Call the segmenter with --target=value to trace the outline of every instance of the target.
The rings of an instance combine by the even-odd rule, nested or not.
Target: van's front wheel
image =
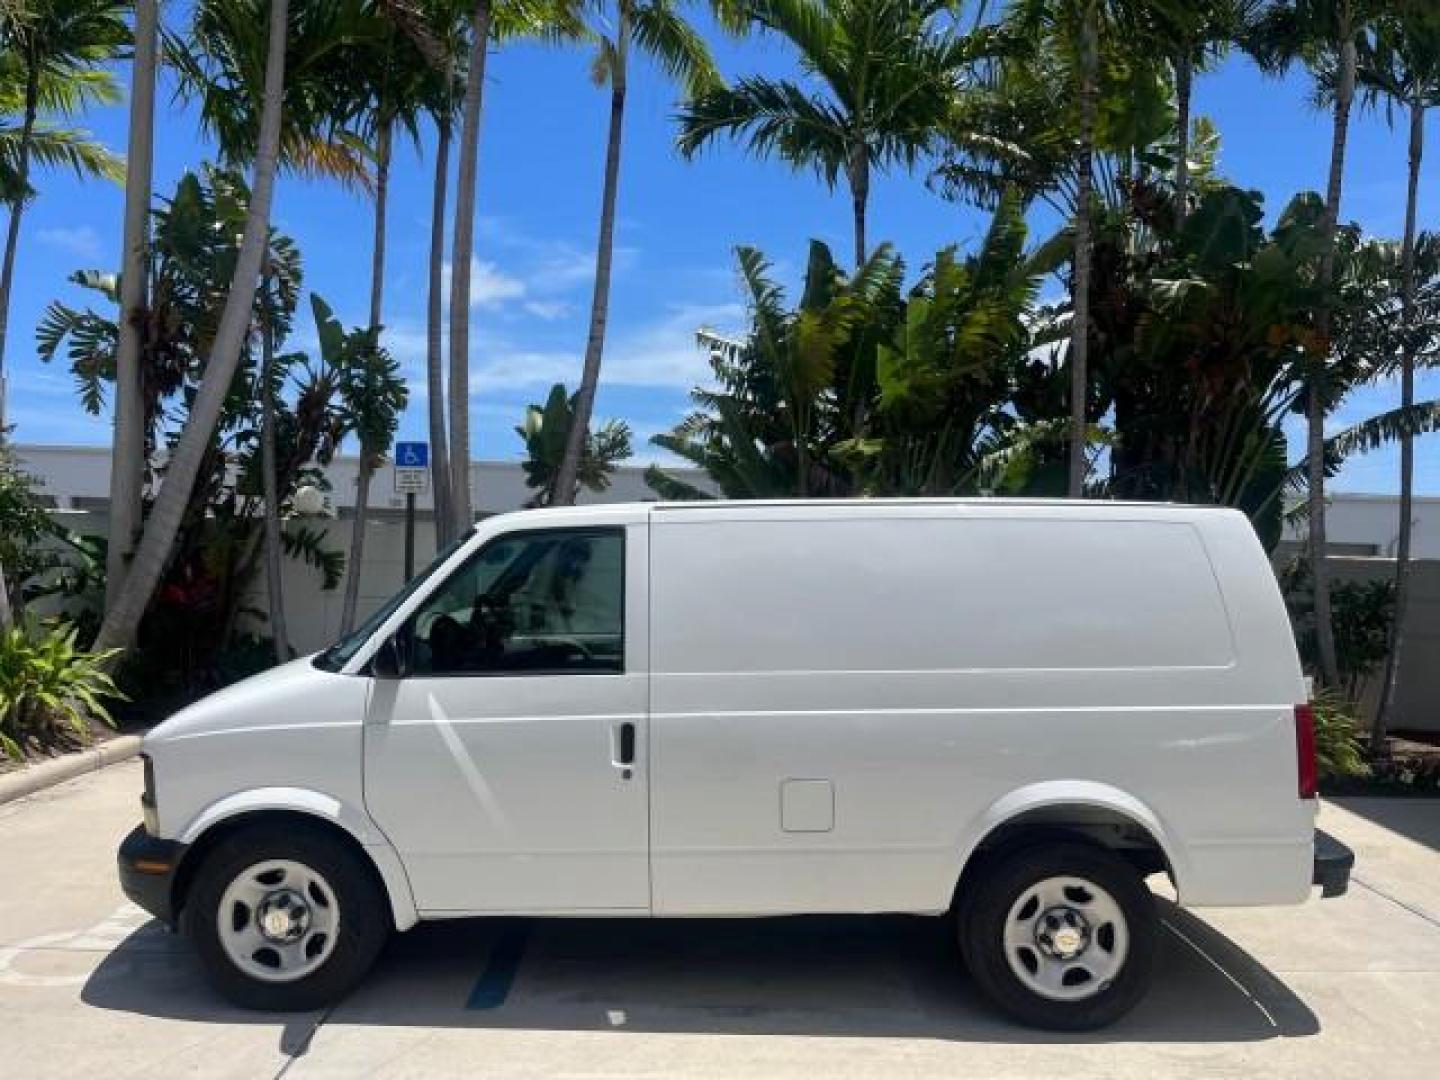
[[[1151,979],[1156,930],[1154,899],[1135,869],[1113,853],[1084,844],[1060,842],[1020,850],[990,866],[958,908],[961,945],[974,978],[985,993],[1006,1012],[1031,1025],[1062,1030],[1083,1030],[1104,1026],[1128,1012],[1144,994]]]
[[[350,849],[317,831],[260,826],[240,831],[217,844],[199,868],[184,909],[184,925],[214,986],[228,999],[247,1008],[288,1011],[320,1008],[338,1001],[360,981],[382,948],[390,928],[385,900],[370,871]]]

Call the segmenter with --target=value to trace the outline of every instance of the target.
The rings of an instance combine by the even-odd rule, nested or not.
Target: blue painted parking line
[[[509,994],[519,967],[529,933],[529,924],[517,923],[506,927],[500,934],[493,945],[487,965],[471,992],[465,1007],[470,1010],[493,1009],[503,1005]]]

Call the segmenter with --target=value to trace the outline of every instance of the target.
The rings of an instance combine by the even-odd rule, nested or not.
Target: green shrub
[[[0,753],[19,758],[24,740],[54,741],[62,737],[87,741],[92,720],[114,726],[105,702],[123,697],[104,668],[115,653],[91,653],[76,648],[76,631],[72,626],[33,633],[18,625],[0,634]]]
[[[1359,727],[1354,707],[1349,700],[1334,691],[1321,690],[1312,701],[1317,763],[1320,777],[1324,779],[1365,776],[1369,773],[1358,732]]]

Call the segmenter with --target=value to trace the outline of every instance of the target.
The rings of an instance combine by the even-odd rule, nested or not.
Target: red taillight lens
[[[1309,703],[1295,705],[1294,710],[1297,756],[1298,793],[1302,800],[1317,797],[1318,780],[1313,710]]]

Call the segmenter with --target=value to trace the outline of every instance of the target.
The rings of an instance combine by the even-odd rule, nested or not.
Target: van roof
[[[594,503],[562,508],[557,507],[525,512],[560,513],[582,517],[635,519],[646,514],[699,514],[742,511],[763,513],[768,510],[825,509],[901,510],[914,507],[959,507],[993,509],[1050,509],[1089,515],[1112,513],[1135,516],[1136,511],[1163,516],[1237,512],[1233,508],[1168,502],[1004,497],[924,497],[920,498],[824,498],[800,499],[660,501],[617,503]]]
[[[816,506],[829,507],[871,506],[876,507],[936,506],[1039,507],[1087,508],[1108,507],[1180,507],[1184,505],[1157,501],[1135,501],[1005,497],[882,497],[878,498],[809,498],[750,500],[703,500],[644,503],[653,509],[666,511],[761,507],[783,508]]]

